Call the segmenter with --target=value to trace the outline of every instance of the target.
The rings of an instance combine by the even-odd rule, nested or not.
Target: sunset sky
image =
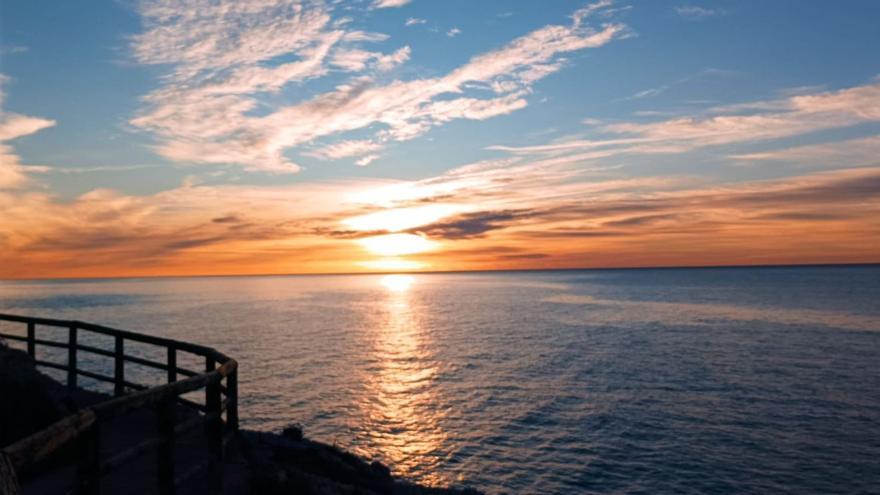
[[[810,263],[880,262],[880,2],[872,1],[541,1],[366,0],[362,1],[210,0],[0,0],[0,278],[74,277]]]

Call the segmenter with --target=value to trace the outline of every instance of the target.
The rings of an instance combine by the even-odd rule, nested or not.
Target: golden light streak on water
[[[424,327],[421,307],[413,290],[417,277],[397,274],[381,277],[380,282],[385,292],[375,330],[372,353],[376,365],[375,372],[366,375],[366,394],[361,404],[365,418],[364,430],[371,432],[373,448],[396,474],[411,478],[418,478],[420,482],[435,485],[445,485],[450,482],[438,468],[446,458],[449,452],[448,437],[440,425],[444,413],[437,399],[435,382],[438,370],[433,351],[435,343]]]

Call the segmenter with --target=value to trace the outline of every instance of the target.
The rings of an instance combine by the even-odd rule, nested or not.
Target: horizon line
[[[472,270],[441,270],[405,271],[349,272],[301,273],[266,273],[166,275],[109,276],[101,277],[48,277],[26,278],[6,278],[0,277],[0,282],[16,282],[37,281],[41,282],[56,281],[121,280],[187,278],[280,277],[335,276],[349,276],[360,275],[364,276],[387,275],[454,274],[555,272],[631,270],[735,269],[756,268],[802,268],[863,267],[880,266],[880,261],[873,262],[803,263],[703,265],[670,265],[636,266],[585,267],[551,268],[486,269]]]

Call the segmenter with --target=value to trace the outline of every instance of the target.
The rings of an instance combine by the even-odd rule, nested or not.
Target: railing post
[[[214,397],[212,391],[212,385],[210,384],[206,386],[205,391],[206,392],[205,399],[206,406],[210,411],[210,406]],[[213,372],[216,366],[216,362],[212,356],[206,356],[206,360],[205,371],[208,373]]]
[[[78,439],[79,450],[77,462],[76,478],[77,482],[76,493],[84,495],[98,495],[100,491],[99,456],[98,447],[99,437],[98,424],[94,423]]]
[[[114,391],[115,396],[123,395],[124,391],[125,381],[124,352],[124,340],[122,336],[117,335],[115,338],[115,348]]]
[[[206,423],[206,433],[209,452],[208,453],[210,462],[209,477],[209,487],[214,491],[218,491],[222,488],[221,477],[222,445],[222,430],[220,384],[220,380],[209,383],[206,387],[206,414],[208,417]],[[215,368],[216,362],[212,356],[206,356],[206,372],[211,373]]]
[[[177,381],[177,357],[176,348],[172,346],[167,346],[167,382],[172,383]]]
[[[76,388],[77,384],[77,327],[72,324],[69,328],[68,357],[67,384],[69,388]]]
[[[35,344],[36,346],[35,337],[35,322],[27,322],[27,351],[31,358],[35,358]]]
[[[238,407],[237,375],[238,371],[237,366],[226,378],[228,407],[226,412],[227,416],[227,428],[231,431],[237,431],[239,427]]]
[[[174,473],[175,469],[174,448],[174,428],[176,408],[174,395],[165,399],[159,404],[157,409],[158,433],[162,441],[158,446],[157,465],[158,491],[161,495],[173,495],[175,491]]]

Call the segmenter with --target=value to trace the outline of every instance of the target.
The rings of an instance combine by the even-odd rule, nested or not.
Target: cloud
[[[54,126],[56,122],[52,120],[35,117],[32,117],[4,111],[0,116],[0,141],[7,141],[32,134],[46,128]]]
[[[687,143],[691,146],[703,146],[742,142],[750,142],[774,139],[880,120],[880,84],[872,84],[835,91],[831,91],[809,95],[800,95],[779,100],[756,102],[752,107],[757,110],[747,114],[732,114],[710,115],[702,118],[686,117],[651,123],[624,123],[607,125],[605,129],[612,133],[629,135],[657,141]]]
[[[4,109],[5,95],[4,85],[8,84],[9,80],[7,76],[0,74],[0,190],[16,188],[23,186],[29,181],[26,172],[43,170],[36,167],[28,167],[22,164],[20,158],[14,151],[13,147],[6,142],[32,134],[57,124],[54,120],[35,117],[9,112]]]
[[[880,134],[869,137],[791,147],[769,151],[733,155],[729,158],[736,160],[755,162],[762,161],[779,161],[802,165],[821,165],[830,166],[834,165],[850,167],[860,165],[880,165]]]
[[[407,61],[411,55],[411,50],[409,46],[405,46],[390,54],[384,54],[380,52],[374,52],[358,49],[349,49],[337,50],[334,54],[330,62],[334,66],[353,72],[359,72],[371,66],[381,71],[387,71]]]
[[[491,231],[501,229],[522,218],[528,217],[530,212],[521,210],[506,210],[502,211],[482,211],[466,213],[443,221],[420,226],[411,230],[412,232],[424,234],[432,238],[453,239],[467,239],[483,236]]]
[[[832,129],[847,128],[880,121],[880,84],[875,83],[838,90],[796,95],[774,100],[765,100],[711,108],[699,114],[649,122],[608,122],[588,121],[591,125],[591,134],[602,138],[571,136],[545,144],[530,146],[492,145],[487,149],[519,155],[540,155],[566,161],[595,160],[628,154],[681,154],[712,147],[727,146],[746,147],[760,145],[764,147],[778,140]],[[830,143],[772,151],[740,152],[724,155],[741,162],[779,160],[800,161],[814,164],[822,160],[842,166],[870,163],[877,143],[871,138],[839,144]]]
[[[692,5],[683,5],[675,7],[675,11],[679,16],[689,20],[698,20],[706,18],[724,14],[724,10],[715,8],[709,8]]]
[[[241,219],[235,215],[228,215],[228,216],[213,218],[211,221],[214,223],[241,223]]]
[[[419,18],[409,17],[405,22],[405,26],[411,26],[423,24],[427,23],[427,20]]]
[[[383,146],[368,140],[346,140],[314,150],[302,153],[305,155],[323,159],[338,159],[347,157],[363,155],[381,149]]]
[[[207,70],[244,66],[289,53],[297,53],[322,44],[326,36],[339,33],[327,32],[331,20],[329,12],[318,3],[307,9],[300,3],[281,0],[226,2],[215,2],[207,0],[194,0],[178,5],[158,0],[144,0],[138,6],[146,31],[132,38],[132,49],[137,61],[149,64],[171,64],[175,66],[173,77],[183,80]]]
[[[629,217],[617,220],[609,221],[603,223],[603,226],[612,227],[630,227],[637,226],[654,225],[659,223],[677,220],[681,218],[679,214],[653,214],[651,215],[645,215]]]
[[[134,170],[153,168],[158,168],[162,165],[107,165],[105,166],[65,167],[51,166],[42,166],[38,167],[34,166],[29,166],[27,170],[42,173],[73,174],[104,173],[109,172],[122,172]]]
[[[368,165],[374,161],[379,158],[379,155],[373,154],[372,155],[368,155],[361,158],[355,161],[356,166],[364,167]]]
[[[627,97],[616,100],[614,101],[626,101],[637,100],[645,98],[650,98],[664,93],[675,87],[709,76],[728,76],[738,74],[734,71],[712,68],[708,68],[698,72],[659,86],[639,91]]]
[[[356,43],[385,39],[383,35],[346,30],[346,22],[333,21],[330,9],[319,3],[293,6],[282,0],[255,0],[230,3],[203,0],[179,8],[150,0],[140,8],[147,30],[133,39],[133,49],[138,62],[172,65],[164,86],[144,97],[148,107],[131,121],[133,126],[152,132],[158,140],[155,150],[170,160],[193,163],[240,164],[250,169],[286,172],[299,170],[285,153],[324,137],[370,127],[375,128],[373,139],[379,144],[416,138],[435,126],[456,119],[483,119],[521,109],[527,104],[524,97],[536,81],[562,68],[561,56],[568,52],[601,46],[626,34],[623,24],[603,24],[599,30],[584,24],[587,16],[602,9],[607,2],[578,11],[570,25],[546,26],[526,35],[497,50],[480,55],[442,77],[377,83],[370,73],[359,74],[332,90],[293,104],[274,105],[268,113],[257,113],[263,93],[277,92],[291,83],[324,76],[332,66],[350,72],[389,70],[410,58],[409,46],[385,55],[358,47]],[[277,57],[293,55],[296,60],[275,65]],[[496,98],[479,97],[480,89],[496,92]],[[448,95],[463,95],[444,99]]]
[[[409,60],[411,54],[411,50],[409,46],[405,46],[390,54],[379,56],[376,60],[376,68],[381,71],[386,71],[404,63]]]
[[[368,62],[382,54],[358,49],[349,49],[347,50],[337,50],[332,58],[331,63],[336,66],[353,72],[365,70]]]
[[[450,37],[454,37],[460,34],[461,30],[456,27],[452,28],[446,32],[446,36]]]
[[[0,55],[12,55],[24,53],[28,52],[29,48],[26,46],[10,44],[0,44]]]
[[[373,8],[394,8],[401,7],[410,3],[412,0],[375,0],[372,5]]]

